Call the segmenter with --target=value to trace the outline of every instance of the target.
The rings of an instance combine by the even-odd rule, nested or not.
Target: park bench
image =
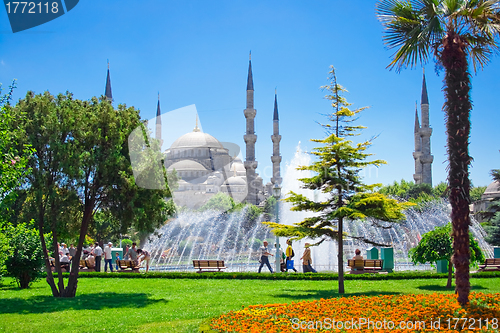
[[[486,260],[485,258],[485,263],[481,266],[479,266],[479,270],[477,271],[485,271],[487,267],[488,268],[494,268],[491,270],[500,271],[500,258],[487,258]]]
[[[68,272],[70,271],[70,263],[66,263],[60,262],[62,272],[63,270],[67,270],[65,271]],[[56,271],[55,263],[55,259],[50,259],[49,262],[50,260],[51,271],[54,272]]]
[[[89,272],[91,271],[95,271],[95,265],[92,266],[89,262],[90,261],[84,260],[86,259],[81,259],[79,262],[79,271],[85,271]]]
[[[139,272],[139,270],[140,266],[136,266],[136,262],[132,260],[116,260],[116,265],[120,268],[119,272],[123,272],[128,270],[129,269],[133,272]]]
[[[198,273],[205,271],[209,272],[213,272],[217,271],[219,272],[223,269],[227,269],[224,265],[224,261],[222,260],[193,260],[193,265],[195,269],[198,269]]]
[[[361,259],[355,260],[351,259],[349,260],[348,261],[348,265],[351,269],[351,274],[357,274],[369,272],[374,272],[381,271],[382,269],[383,264],[383,260],[377,259]]]

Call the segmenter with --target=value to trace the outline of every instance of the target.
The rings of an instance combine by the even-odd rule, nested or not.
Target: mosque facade
[[[246,132],[244,139],[246,146],[246,158],[244,162],[236,156],[231,156],[229,149],[211,135],[200,131],[197,120],[193,131],[183,135],[173,142],[171,146],[164,152],[164,162],[167,172],[176,172],[179,179],[177,188],[173,194],[176,205],[196,209],[200,207],[216,194],[220,192],[227,194],[237,202],[246,202],[256,205],[262,204],[268,196],[272,195],[273,186],[281,184],[280,165],[281,159],[279,145],[280,141],[277,96],[275,91],[273,126],[273,134],[270,138],[273,142],[273,154],[271,158],[273,165],[273,176],[270,182],[264,185],[262,179],[256,171],[259,162],[255,160],[255,151],[257,136],[254,130],[254,122],[257,112],[253,107],[254,103],[253,96],[254,91],[251,59],[250,57],[248,70],[246,107],[243,112],[246,119]],[[161,119],[160,102],[158,97],[156,124],[156,139],[161,141]],[[108,67],[108,74],[106,92],[106,98],[112,101]]]

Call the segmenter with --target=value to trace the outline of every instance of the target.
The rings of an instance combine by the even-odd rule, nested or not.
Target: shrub
[[[37,229],[28,229],[24,223],[16,226],[8,225],[4,231],[7,238],[8,251],[7,249],[8,256],[5,262],[7,272],[11,276],[15,278],[20,288],[28,288],[30,284],[42,276],[42,269],[44,262],[42,247],[39,238]]]

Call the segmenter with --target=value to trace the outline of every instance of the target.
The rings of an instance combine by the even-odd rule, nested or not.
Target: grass
[[[78,285],[77,297],[70,299],[56,299],[52,297],[50,289],[45,281],[39,281],[26,290],[20,290],[6,279],[0,289],[0,332],[6,332],[118,332],[198,332],[198,328],[203,320],[253,304],[288,303],[294,301],[338,297],[337,281],[263,280],[176,279],[153,279],[81,278]],[[415,293],[419,294],[436,292],[449,293],[454,292],[445,288],[446,279],[415,279],[413,280],[389,280],[385,281],[353,280],[345,281],[346,296]],[[500,278],[471,279],[472,290],[490,293],[500,293]]]

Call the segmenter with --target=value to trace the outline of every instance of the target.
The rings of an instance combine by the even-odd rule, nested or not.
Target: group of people
[[[136,244],[134,241],[131,248],[127,243],[125,250],[124,256],[124,260],[131,260],[136,264],[134,265],[139,266],[143,263],[141,262],[146,262],[146,274],[149,270],[149,265],[151,260],[151,256],[149,252],[145,250],[136,248]],[[117,260],[120,260],[118,253],[117,254]]]
[[[284,254],[280,247],[279,251],[280,269],[282,272],[286,272],[290,269],[296,272],[298,270],[294,267],[292,258],[295,256],[292,246],[292,242],[289,238],[286,242],[287,246],[285,253]],[[269,256],[274,256],[270,251],[268,242],[264,240],[263,245],[260,249],[261,253],[260,262],[260,266],[257,273],[261,273],[262,267],[266,265],[271,273],[273,273],[273,270],[269,262]],[[312,260],[311,256],[310,243],[305,243],[305,249],[303,254],[301,258],[303,266],[303,273],[310,272],[316,273],[316,270],[312,266]],[[275,249],[278,245],[279,248],[279,244],[275,244]]]
[[[293,266],[293,262],[294,252],[292,246],[292,242],[289,238],[286,242],[287,246],[285,254],[283,252],[280,247],[279,253],[280,267],[281,272],[288,272],[289,268],[297,272],[297,269]],[[269,260],[269,256],[274,256],[268,246],[269,245],[267,241],[263,241],[263,245],[260,249],[261,253],[260,261],[260,266],[257,273],[260,273],[264,265],[266,265],[271,273],[273,273],[273,270],[270,264]],[[303,254],[301,258],[303,265],[303,272],[305,273],[309,272],[316,273],[318,272],[312,267],[311,248],[310,243],[305,243],[305,249]],[[364,260],[360,250],[356,248],[355,253],[354,260]],[[275,244],[275,248],[280,245]]]
[[[89,266],[94,268],[96,272],[101,272],[101,262],[104,255],[104,272],[107,272],[109,265],[110,272],[113,272],[113,264],[112,251],[113,245],[110,241],[103,249],[100,247],[98,241],[94,244],[83,248],[81,259],[86,260]],[[133,242],[131,248],[128,244],[125,249],[124,260],[133,260],[136,266],[140,266],[142,262],[146,262],[146,271],[148,273],[151,257],[148,251],[136,248],[137,243]],[[71,244],[69,249],[65,243],[58,244],[59,260],[62,266],[69,270],[71,260],[75,257],[77,249]],[[119,260],[121,259],[118,251],[115,255],[115,260]],[[54,259],[49,254],[49,260],[53,261]],[[119,265],[116,263],[116,270],[120,269]]]

